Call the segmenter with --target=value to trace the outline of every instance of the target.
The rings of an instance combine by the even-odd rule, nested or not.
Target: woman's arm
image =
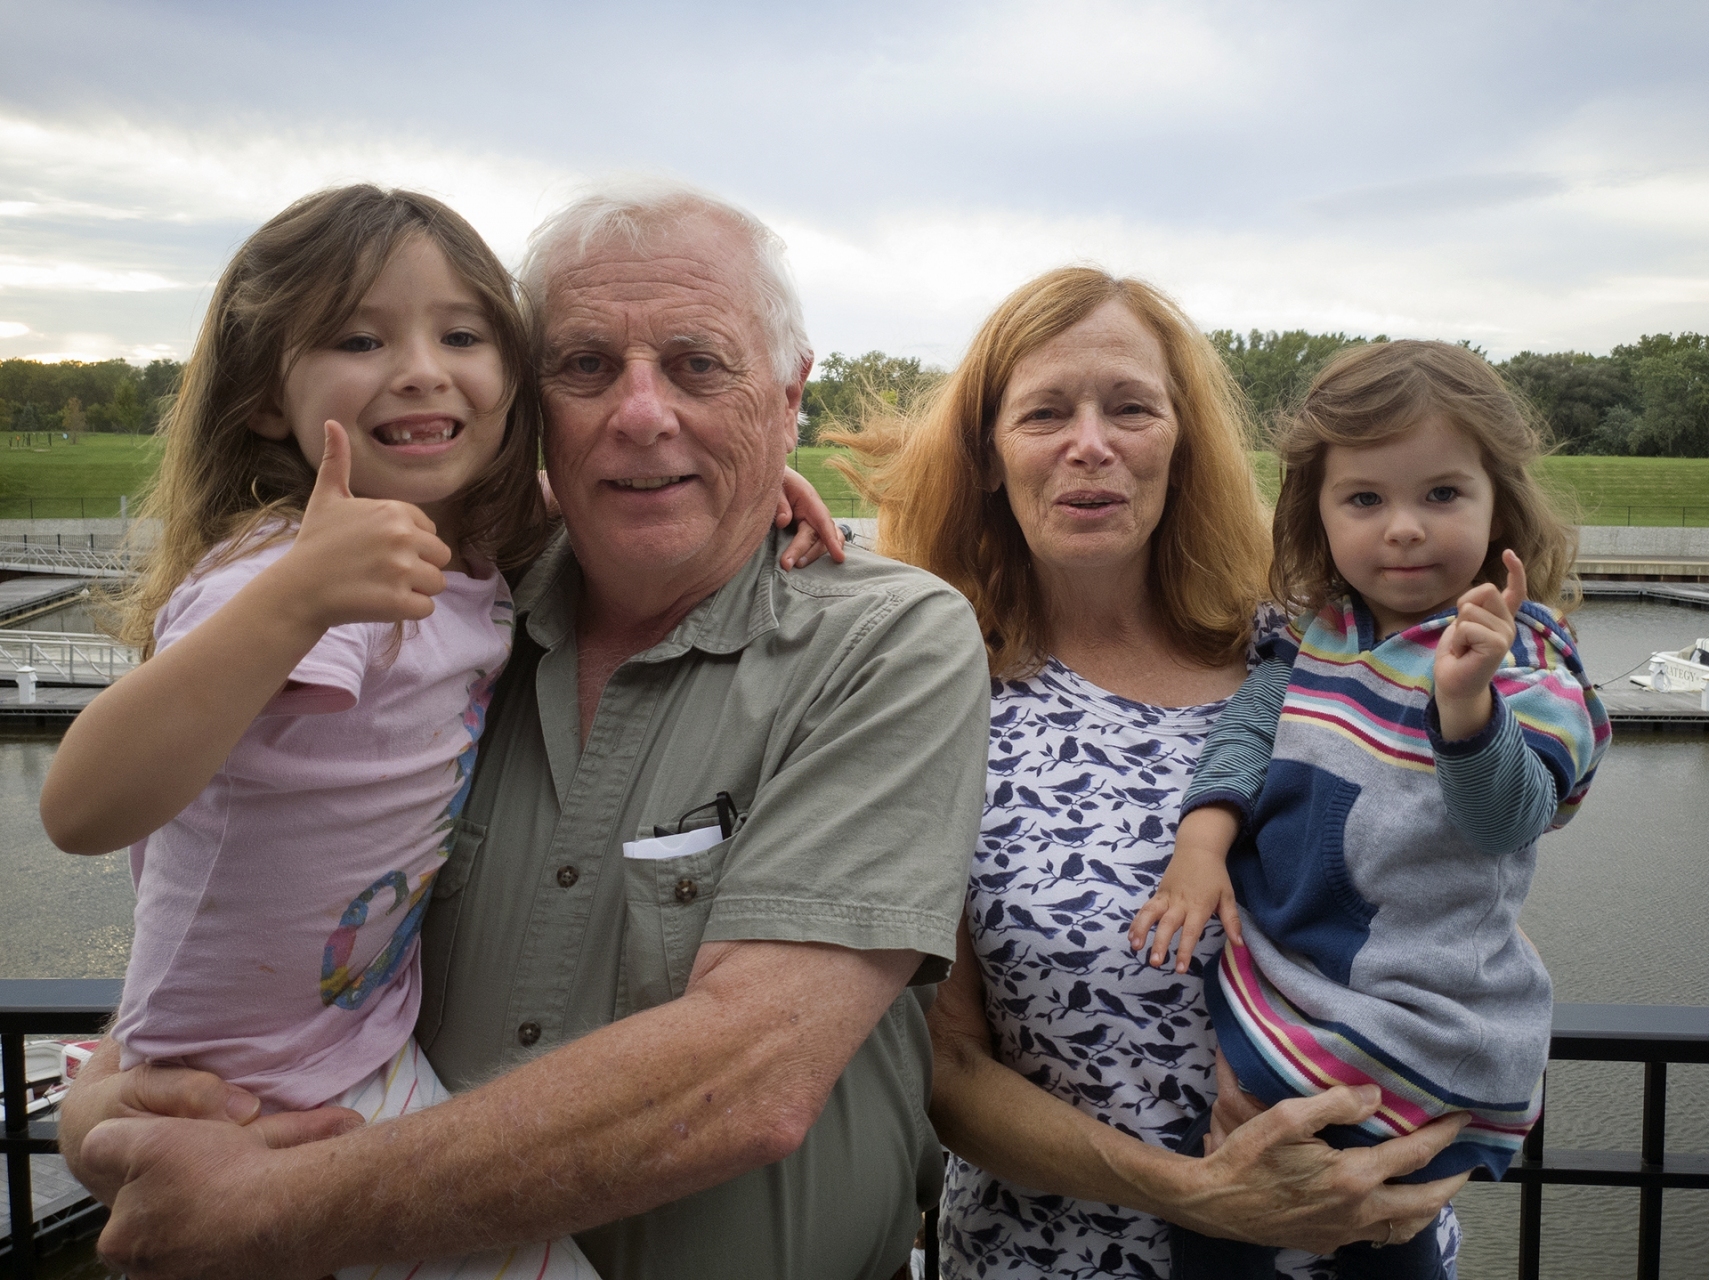
[[[1384,1185],[1387,1179],[1423,1166],[1459,1132],[1464,1117],[1447,1118],[1374,1148],[1337,1151],[1313,1136],[1325,1125],[1358,1123],[1375,1111],[1380,1091],[1339,1088],[1313,1098],[1285,1101],[1238,1128],[1214,1154],[1202,1160],[1180,1156],[1130,1137],[1038,1087],[994,1059],[978,967],[965,921],[959,930],[956,963],[928,1016],[935,1050],[931,1118],[944,1145],[983,1169],[1027,1188],[1136,1209],[1211,1235],[1327,1253],[1347,1241],[1384,1239],[1405,1240],[1432,1222],[1466,1176],[1417,1185]]]
[[[336,423],[329,423],[325,458],[292,549],[248,583],[207,620],[102,692],[73,722],[62,741],[41,792],[42,826],[58,847],[77,854],[103,853],[139,840],[172,819],[207,785],[250,724],[329,627],[346,622],[419,619],[430,613],[450,551],[434,536],[432,522],[412,505],[352,498],[348,487],[349,443]]]

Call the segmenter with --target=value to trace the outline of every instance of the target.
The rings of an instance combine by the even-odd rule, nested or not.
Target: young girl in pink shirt
[[[125,1068],[152,1061],[207,1070],[258,1095],[265,1111],[348,1105],[370,1122],[424,1108],[446,1095],[411,1036],[421,996],[417,936],[436,873],[456,842],[487,705],[510,648],[513,605],[501,570],[528,564],[545,542],[549,522],[536,472],[541,430],[526,327],[509,275],[471,226],[441,202],[411,193],[357,185],[304,198],[265,224],[238,252],[219,282],[166,426],[163,462],[143,514],[160,521],[144,574],[122,597],[119,637],[143,648],[148,660],[98,697],[69,728],[42,792],[43,826],[62,849],[89,854],[129,845],[137,891],[136,932],[115,1034]],[[351,1268],[344,1276],[593,1277],[569,1238],[430,1265]],[[828,514],[794,473],[790,495],[833,541]]]

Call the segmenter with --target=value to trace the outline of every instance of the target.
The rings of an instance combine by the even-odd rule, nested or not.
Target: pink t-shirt
[[[401,646],[391,624],[351,624],[330,629],[290,675],[296,685],[280,693],[253,723],[205,790],[175,818],[130,851],[137,892],[135,937],[116,1029],[126,1068],[143,1061],[184,1062],[257,1093],[267,1110],[311,1108],[335,1097],[389,1060],[411,1035],[421,997],[417,937],[433,877],[449,851],[453,822],[462,807],[494,682],[509,652],[514,610],[504,580],[489,568],[482,577],[451,572],[429,618],[406,626]],[[154,630],[161,649],[190,632],[290,547],[282,542],[185,580],[158,614]]]

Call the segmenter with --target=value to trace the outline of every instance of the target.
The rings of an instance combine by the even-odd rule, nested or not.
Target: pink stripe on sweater
[[[1333,1055],[1304,1027],[1280,1017],[1262,994],[1258,973],[1246,946],[1226,945],[1223,953],[1224,989],[1247,1011],[1249,1023],[1259,1029],[1274,1051],[1272,1055],[1293,1064],[1300,1074],[1315,1078],[1326,1089],[1340,1083],[1352,1086],[1377,1084],[1383,1095],[1377,1112],[1370,1118],[1397,1135],[1411,1132],[1436,1118],[1417,1104],[1395,1094],[1357,1068]]]
[[[1411,752],[1400,749],[1366,732],[1357,721],[1350,720],[1326,711],[1316,711],[1309,707],[1290,702],[1284,705],[1283,717],[1307,719],[1342,730],[1368,746],[1377,753],[1397,759],[1430,766],[1434,766],[1434,755],[1429,751]]]
[[[1289,691],[1290,695],[1296,694],[1303,700],[1309,702],[1329,702],[1351,708],[1361,720],[1378,726],[1399,736],[1423,742],[1427,740],[1427,733],[1421,728],[1414,728],[1378,716],[1367,706],[1354,697],[1333,691],[1310,688]]]

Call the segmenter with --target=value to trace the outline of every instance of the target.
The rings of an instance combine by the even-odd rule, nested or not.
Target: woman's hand
[[[1434,694],[1444,739],[1452,741],[1472,737],[1487,725],[1493,710],[1490,683],[1516,639],[1518,611],[1527,597],[1526,573],[1519,557],[1510,549],[1502,557],[1508,573],[1506,587],[1500,591],[1491,583],[1478,584],[1458,598],[1456,619],[1447,626],[1439,640],[1433,666]]]
[[[828,553],[836,564],[845,560],[843,533],[814,487],[806,478],[790,468],[785,468],[775,525],[780,530],[795,522],[800,526],[780,557],[780,566],[786,570],[808,565]]]
[[[1222,1146],[1229,1135],[1242,1125],[1262,1114],[1267,1108],[1258,1099],[1241,1088],[1237,1076],[1218,1047],[1215,1062],[1217,1096],[1213,1105],[1211,1122],[1204,1141],[1204,1155],[1209,1156]]]
[[[1222,804],[1209,804],[1186,815],[1179,824],[1175,851],[1153,895],[1137,912],[1129,931],[1130,946],[1137,954],[1145,948],[1147,936],[1156,928],[1148,963],[1161,969],[1166,962],[1170,941],[1180,932],[1175,972],[1186,973],[1204,928],[1213,913],[1221,919],[1228,940],[1235,945],[1243,942],[1238,909],[1226,865],[1227,854],[1238,831],[1239,819],[1232,809]]]
[[[1448,1200],[1465,1184],[1469,1173],[1424,1184],[1389,1184],[1387,1180],[1422,1168],[1455,1137],[1470,1117],[1463,1112],[1437,1120],[1411,1134],[1370,1147],[1335,1150],[1314,1135],[1327,1125],[1357,1124],[1372,1115],[1380,1102],[1380,1089],[1373,1085],[1353,1089],[1343,1086],[1314,1097],[1282,1101],[1236,1129],[1188,1178],[1194,1183],[1179,1203],[1161,1210],[1162,1216],[1203,1233],[1326,1254],[1345,1243],[1362,1240],[1400,1244],[1433,1223]]]

